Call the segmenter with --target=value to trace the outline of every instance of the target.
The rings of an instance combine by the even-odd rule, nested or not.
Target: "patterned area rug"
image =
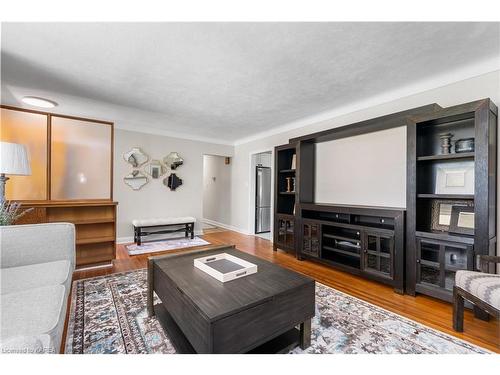
[[[157,320],[147,317],[146,306],[147,273],[145,269],[84,280],[74,281],[72,299],[65,353],[176,353],[174,348]],[[378,354],[399,353],[488,353],[488,351],[395,314],[316,282],[316,315],[312,322],[312,344],[305,352],[296,347],[291,353],[374,353]]]
[[[196,236],[192,239],[183,237],[181,238],[175,238],[167,240],[144,243],[139,246],[135,244],[127,245],[126,247],[129,255],[137,255],[141,254],[157,252],[173,250],[177,250],[183,248],[207,245],[211,243]]]

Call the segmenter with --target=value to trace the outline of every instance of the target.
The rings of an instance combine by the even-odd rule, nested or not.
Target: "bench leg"
[[[138,227],[137,230],[137,240],[136,242],[138,246],[141,246],[141,227]]]
[[[459,294],[457,287],[455,286],[453,290],[453,329],[458,332],[463,332],[464,309],[464,300],[463,296]]]

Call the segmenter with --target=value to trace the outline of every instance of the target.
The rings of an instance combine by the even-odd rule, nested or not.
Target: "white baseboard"
[[[252,235],[248,231],[234,226],[223,223],[218,222],[210,219],[203,218],[202,221],[207,224],[219,227],[233,231],[243,234],[248,235]]]
[[[134,242],[134,240],[133,236],[129,237],[118,237],[116,241],[117,244],[123,244],[130,243]]]

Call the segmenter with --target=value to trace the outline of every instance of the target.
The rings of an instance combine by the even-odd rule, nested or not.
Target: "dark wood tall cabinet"
[[[274,206],[274,231],[273,248],[276,252],[278,248],[291,253],[295,254],[296,242],[296,222],[295,217],[297,189],[296,186],[297,178],[296,174],[297,156],[296,148],[294,143],[275,147],[275,184],[274,189],[275,193]]]
[[[408,294],[422,293],[451,302],[455,273],[459,269],[478,270],[478,255],[496,255],[496,210],[497,136],[497,108],[489,98],[435,111],[431,113],[409,118],[407,126],[407,167],[406,290]],[[473,233],[461,233],[451,227],[454,214],[449,210],[455,206],[469,207],[469,212],[473,212]],[[453,146],[453,141],[474,137],[474,149],[463,152],[456,152]],[[441,138],[446,134],[453,135],[450,153],[443,153]]]

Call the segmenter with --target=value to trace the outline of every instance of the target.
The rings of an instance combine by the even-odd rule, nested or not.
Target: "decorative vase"
[[[443,133],[439,135],[441,142],[441,146],[440,144],[441,150],[441,154],[450,154],[451,146],[451,139],[453,136],[453,134],[449,133]]]

